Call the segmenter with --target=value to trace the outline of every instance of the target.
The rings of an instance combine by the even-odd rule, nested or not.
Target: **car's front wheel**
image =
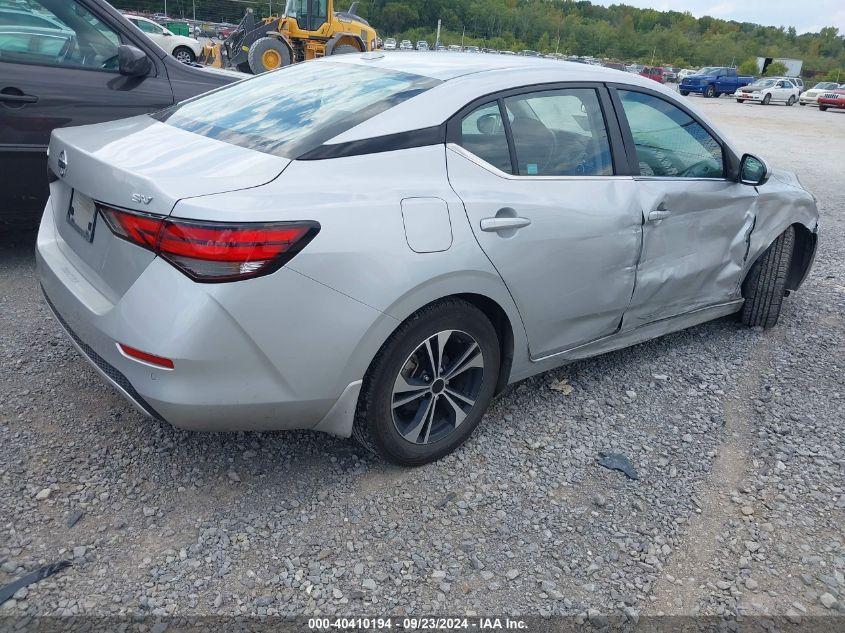
[[[708,85],[704,93],[704,96],[708,98],[714,98],[716,95],[716,91],[715,86],[711,85]]]
[[[789,100],[787,101],[787,105],[790,106],[794,106],[796,100],[794,96],[790,96]]]
[[[363,446],[395,463],[408,466],[417,466],[439,459],[459,447],[470,435],[478,424],[494,395],[499,376],[500,350],[496,330],[485,314],[472,304],[458,299],[447,299],[424,308],[406,320],[382,347],[367,372],[359,400],[352,434]]]
[[[739,103],[744,103],[744,99],[737,99],[736,101]]]
[[[823,112],[828,110],[828,106],[824,106],[820,105],[819,108],[819,110]]]
[[[749,326],[760,326],[766,329],[773,327],[777,322],[780,314],[783,300],[786,294],[786,282],[791,264],[795,239],[795,231],[793,227],[788,227],[753,265],[742,287],[745,300],[741,317],[743,323]]]
[[[771,94],[766,94],[761,103],[764,105],[769,105],[771,101]]]
[[[172,54],[175,59],[183,63],[193,63],[196,61],[196,57],[193,51],[190,48],[183,46],[175,48]]]
[[[679,91],[682,96],[687,96],[690,94],[689,91],[681,90]]]

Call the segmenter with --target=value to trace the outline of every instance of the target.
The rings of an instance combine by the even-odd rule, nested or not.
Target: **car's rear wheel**
[[[477,426],[494,395],[500,368],[500,350],[496,330],[483,312],[471,304],[460,299],[447,299],[424,308],[405,321],[379,351],[365,377],[353,427],[353,436],[366,448],[397,464],[415,466],[436,460],[453,451],[465,441]]]
[[[712,98],[716,96],[716,93],[715,86],[711,85],[708,85],[704,93],[704,96],[708,98]]]
[[[787,105],[790,106],[794,106],[796,100],[794,96],[795,95],[791,96],[787,102]]]
[[[778,321],[786,291],[786,282],[792,259],[796,232],[792,226],[783,232],[752,267],[743,285],[743,294],[745,301],[741,317],[743,323],[749,326],[760,326],[766,329],[773,327]]]
[[[175,59],[183,63],[193,63],[196,61],[196,57],[192,50],[183,46],[175,48],[172,54]]]

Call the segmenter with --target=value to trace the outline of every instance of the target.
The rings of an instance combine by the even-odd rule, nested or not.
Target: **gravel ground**
[[[32,253],[33,234],[16,231],[0,240],[0,586],[50,561],[72,559],[70,568],[19,593],[0,607],[0,615],[406,614],[778,614],[791,616],[845,614],[845,385],[845,235],[842,149],[845,145],[845,113],[695,99],[726,132],[780,166],[794,169],[821,202],[823,238],[813,273],[801,291],[788,298],[780,326],[763,334],[725,319],[551,372],[521,383],[497,400],[469,445],[439,463],[414,470],[395,469],[367,456],[352,443],[308,432],[223,435],[191,434],[142,418],[99,380],[59,331],[37,290]],[[636,481],[596,465],[600,452],[627,454],[640,474]]]

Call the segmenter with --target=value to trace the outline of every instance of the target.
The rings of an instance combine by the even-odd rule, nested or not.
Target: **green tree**
[[[783,76],[788,73],[788,69],[785,64],[778,61],[773,61],[766,69],[764,74],[767,76]]]
[[[757,75],[759,71],[756,58],[750,58],[740,64],[737,70],[738,74],[742,75],[751,76]]]

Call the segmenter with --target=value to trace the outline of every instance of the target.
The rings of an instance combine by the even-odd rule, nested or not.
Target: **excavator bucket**
[[[223,68],[225,64],[223,48],[222,44],[218,43],[211,43],[204,45],[198,61],[201,64],[215,68]]]

